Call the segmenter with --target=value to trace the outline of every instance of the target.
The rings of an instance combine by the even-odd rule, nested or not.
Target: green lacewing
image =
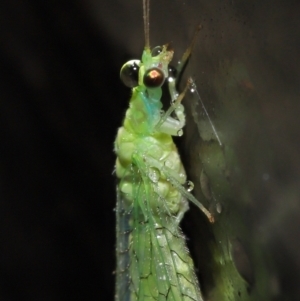
[[[203,300],[197,279],[195,274],[193,261],[186,246],[185,238],[179,226],[180,222],[188,208],[188,201],[192,202],[201,209],[211,222],[215,221],[212,214],[190,193],[194,184],[186,180],[186,174],[177,149],[171,136],[182,136],[185,123],[184,107],[182,101],[188,89],[193,88],[194,82],[190,79],[183,92],[179,94],[176,88],[177,80],[182,72],[190,56],[196,35],[175,69],[169,65],[174,53],[165,45],[150,49],[149,26],[149,0],[143,0],[145,45],[141,60],[132,60],[124,64],[121,69],[120,76],[124,84],[132,89],[132,94],[122,126],[119,130],[115,141],[116,165],[116,174],[118,179],[116,212],[117,218],[117,233],[116,254],[117,260],[115,301],[199,301]],[[171,106],[165,111],[161,102],[162,92],[162,86],[165,82],[168,86],[171,100]]]

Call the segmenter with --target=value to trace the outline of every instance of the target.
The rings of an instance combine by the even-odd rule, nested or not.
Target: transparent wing
[[[116,258],[117,262],[116,267],[116,278],[115,301],[131,301],[130,296],[129,283],[130,285],[129,268],[130,264],[129,249],[129,240],[131,229],[129,224],[131,215],[131,209],[125,207],[125,201],[121,193],[117,187],[117,195],[116,218],[116,236],[117,240],[116,245]]]
[[[117,250],[118,254],[117,275],[117,301],[190,301],[192,300],[199,301],[203,300],[201,296],[197,279],[194,273],[194,267],[193,262],[186,247],[184,237],[176,222],[176,216],[172,216],[169,212],[166,201],[158,196],[156,192],[155,185],[147,176],[147,167],[144,161],[137,156],[134,161],[132,170],[133,184],[133,204],[126,209],[125,202],[122,202],[122,197],[119,198],[117,207],[118,225],[126,230],[119,231],[117,237]]]

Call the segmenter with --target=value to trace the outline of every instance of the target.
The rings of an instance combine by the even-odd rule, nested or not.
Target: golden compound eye
[[[125,86],[126,86],[130,88],[136,87],[138,85],[138,81],[139,69],[140,61],[138,60],[130,60],[122,66],[120,73],[120,77]]]
[[[163,85],[165,78],[164,72],[160,69],[155,67],[152,68],[147,70],[144,75],[143,80],[144,85],[148,88],[157,88]]]

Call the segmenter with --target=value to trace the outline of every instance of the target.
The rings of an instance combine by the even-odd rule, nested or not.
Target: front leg
[[[179,104],[176,109],[172,108],[172,112],[174,112],[176,117],[178,117],[176,119],[170,116],[167,116],[168,110],[165,114],[161,119],[159,123],[156,127],[156,130],[163,133],[168,134],[172,136],[182,136],[183,133],[182,128],[184,127],[185,123],[185,118],[184,109],[183,105]]]
[[[143,162],[147,165],[148,169],[153,167],[160,171],[162,178],[167,180],[168,186],[168,191],[172,190],[177,192],[180,196],[180,200],[178,200],[177,206],[180,207],[183,205],[179,204],[183,199],[187,199],[196,205],[207,217],[212,224],[214,222],[214,218],[212,214],[204,207],[202,203],[195,198],[183,185],[187,178],[181,178],[179,174],[175,171],[167,166],[166,166],[165,162],[160,161],[152,157],[147,155],[143,155]],[[178,210],[177,219],[179,221],[181,220],[187,208],[180,208],[182,210]],[[166,190],[164,195],[167,201],[168,199]]]
[[[183,92],[174,100],[169,108],[161,118],[157,124],[155,128],[157,131],[168,134],[174,136],[181,136],[184,134],[183,133],[182,129],[185,124],[185,120],[184,107],[181,103],[190,85],[190,82],[188,82]],[[176,119],[170,116],[174,112]]]

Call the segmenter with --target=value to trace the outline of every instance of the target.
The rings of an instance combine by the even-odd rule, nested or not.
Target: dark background
[[[2,1],[0,11],[1,44],[0,121],[1,142],[0,251],[1,265],[0,300],[112,300],[114,292],[114,258],[115,224],[114,220],[115,190],[113,143],[117,128],[120,124],[129,93],[121,84],[119,78],[119,69],[123,61],[114,54],[120,52],[119,56],[126,56],[124,49],[120,51],[107,32],[95,24],[84,10],[84,1]]]
[[[139,58],[143,47],[142,0],[124,1],[65,1],[14,1],[0,1],[0,188],[0,300],[114,300],[114,263],[115,222],[114,218],[115,190],[113,142],[127,106],[130,93],[119,80],[119,70],[123,63],[132,58]],[[219,231],[218,226],[204,239],[199,233],[212,231],[200,212],[192,210],[183,226],[190,240],[191,249],[197,267],[201,267],[212,247],[208,243],[214,239],[230,244],[235,251],[228,252],[233,256],[241,241],[252,262],[252,272],[244,277],[250,285],[247,296],[236,295],[236,300],[298,300],[300,275],[299,212],[299,180],[300,176],[299,147],[299,88],[300,80],[299,45],[299,1],[208,1],[165,1],[161,3],[153,0],[151,4],[151,46],[171,42],[177,59],[187,46],[196,25],[201,23],[203,27],[187,73],[196,77],[198,85],[225,146],[223,152],[230,175],[229,185],[232,190],[229,197],[222,189],[218,195],[225,210],[224,219],[219,223],[226,231]],[[211,139],[193,129],[198,121],[189,117],[187,124],[187,133],[180,148],[192,179],[198,171],[192,152],[194,148],[207,157],[204,141]],[[199,270],[206,296],[212,284],[209,268],[205,274]],[[211,175],[212,187],[218,180]],[[200,145],[194,145],[192,141],[199,141]],[[214,270],[212,274],[223,274]],[[223,252],[222,259],[227,260]]]

